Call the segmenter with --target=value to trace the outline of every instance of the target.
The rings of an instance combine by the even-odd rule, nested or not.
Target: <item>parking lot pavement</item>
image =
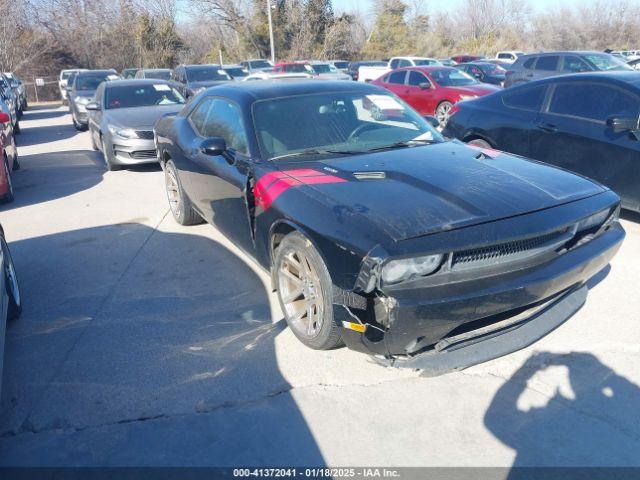
[[[22,170],[15,172],[16,202],[2,207],[0,214],[20,278],[25,307],[22,318],[8,325],[0,416],[0,465],[379,465],[399,466],[640,465],[640,305],[638,263],[640,252],[640,216],[623,221],[629,235],[613,264],[594,279],[586,306],[558,330],[528,349],[468,370],[435,378],[422,378],[418,372],[378,367],[367,356],[343,349],[323,353],[304,348],[285,326],[264,272],[208,225],[181,227],[171,219],[164,194],[162,172],[155,166],[106,173],[99,153],[91,151],[88,133],[76,133],[64,108],[32,110],[25,114],[19,139]]]

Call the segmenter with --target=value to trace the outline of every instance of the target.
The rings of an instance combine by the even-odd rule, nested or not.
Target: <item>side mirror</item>
[[[610,128],[615,132],[622,132],[629,131],[631,132],[639,130],[640,127],[638,118],[630,117],[618,117],[614,116],[607,119],[606,124]]]
[[[97,111],[101,110],[101,109],[100,105],[96,102],[89,102],[85,107],[87,111]]]
[[[205,139],[201,141],[198,148],[200,152],[206,155],[211,156],[219,156],[224,154],[227,150],[226,143],[224,139],[220,137],[211,137]]]
[[[440,122],[439,121],[436,117],[429,115],[425,115],[424,118],[432,127],[437,128],[440,126]]]
[[[420,89],[425,90],[430,89],[431,87],[430,83],[426,82],[422,82],[418,85]]]
[[[6,113],[2,112],[0,112],[0,124],[2,124],[9,123],[11,120],[10,116]]]

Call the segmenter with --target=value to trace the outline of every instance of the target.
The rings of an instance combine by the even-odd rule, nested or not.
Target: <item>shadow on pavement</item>
[[[640,213],[628,210],[622,210],[620,216],[623,219],[637,223],[640,223]]]
[[[638,465],[640,457],[640,442],[638,436],[640,421],[637,413],[640,409],[640,388],[602,363],[591,353],[574,352],[563,354],[543,352],[532,355],[497,392],[484,418],[485,425],[498,439],[516,451],[516,456],[509,478],[535,478],[535,472],[517,467],[573,466],[578,467]],[[563,474],[559,470],[557,478],[574,478],[569,470]],[[540,393],[540,389],[555,390],[551,398]],[[622,426],[620,419],[628,419]]]
[[[79,230],[10,243],[20,279],[25,305],[23,317],[8,326],[0,418],[0,465],[73,465],[324,465],[323,458],[278,366],[273,339],[286,327],[283,319],[273,324],[268,295],[262,280],[242,260],[211,239],[197,235],[157,231],[134,222]]]
[[[60,125],[32,126],[25,124],[21,125],[21,134],[16,137],[17,145],[20,147],[30,146],[38,144],[44,144],[66,140],[80,134],[70,122],[67,126],[66,124]]]
[[[63,116],[69,113],[67,109],[54,109],[50,106],[36,110],[30,109],[24,113],[23,119],[28,120],[38,120],[56,118]]]
[[[11,209],[53,200],[71,195],[90,188],[101,182],[105,171],[100,153],[89,150],[73,150],[20,156],[21,170],[12,172],[12,177],[15,193],[15,199],[12,203],[0,205],[0,211],[5,211]]]

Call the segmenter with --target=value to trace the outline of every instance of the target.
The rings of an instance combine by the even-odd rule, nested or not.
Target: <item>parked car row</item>
[[[493,62],[478,59],[452,67],[424,57],[397,57],[382,65],[358,65],[358,76],[370,66],[385,71],[371,82],[309,81],[314,62],[277,64],[257,60],[238,65],[180,65],[173,70],[171,80],[139,78],[109,80],[114,71],[75,72],[69,96],[70,104],[84,104],[92,146],[101,151],[108,170],[143,162],[160,162],[164,171],[166,195],[174,219],[185,226],[207,220],[270,271],[287,322],[296,336],[310,348],[327,349],[341,344],[373,354],[396,365],[421,368],[433,374],[491,359],[529,345],[569,318],[585,300],[585,282],[608,264],[625,236],[618,220],[620,205],[640,210],[636,157],[640,132],[640,73],[616,71],[576,74],[532,81],[506,89],[480,81],[474,66],[489,76]],[[94,92],[79,90],[83,78],[96,77]],[[232,68],[243,69],[242,82],[233,81]],[[271,78],[286,80],[278,83],[250,80]],[[434,121],[444,128],[442,135],[432,126]]]
[[[20,118],[24,110],[28,108],[28,101],[24,84],[18,76],[10,73],[0,73],[0,163],[0,202],[6,203],[14,201],[14,192],[12,178],[12,172],[20,168],[16,137],[20,132]]]

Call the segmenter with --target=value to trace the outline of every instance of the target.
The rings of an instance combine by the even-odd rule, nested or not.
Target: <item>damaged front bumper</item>
[[[352,322],[360,321],[365,328],[360,330],[344,328],[343,339],[349,348],[375,354],[377,359],[388,365],[423,369],[426,375],[438,375],[449,371],[462,369],[521,349],[540,339],[572,316],[585,301],[587,290],[585,283],[608,265],[620,246],[625,234],[619,223],[615,221],[606,231],[592,239],[540,264],[496,275],[471,277],[448,283],[434,284],[427,279],[404,285],[397,285],[382,289],[362,314],[354,315],[355,310],[344,305],[336,305],[338,312],[343,311],[343,321]]]

